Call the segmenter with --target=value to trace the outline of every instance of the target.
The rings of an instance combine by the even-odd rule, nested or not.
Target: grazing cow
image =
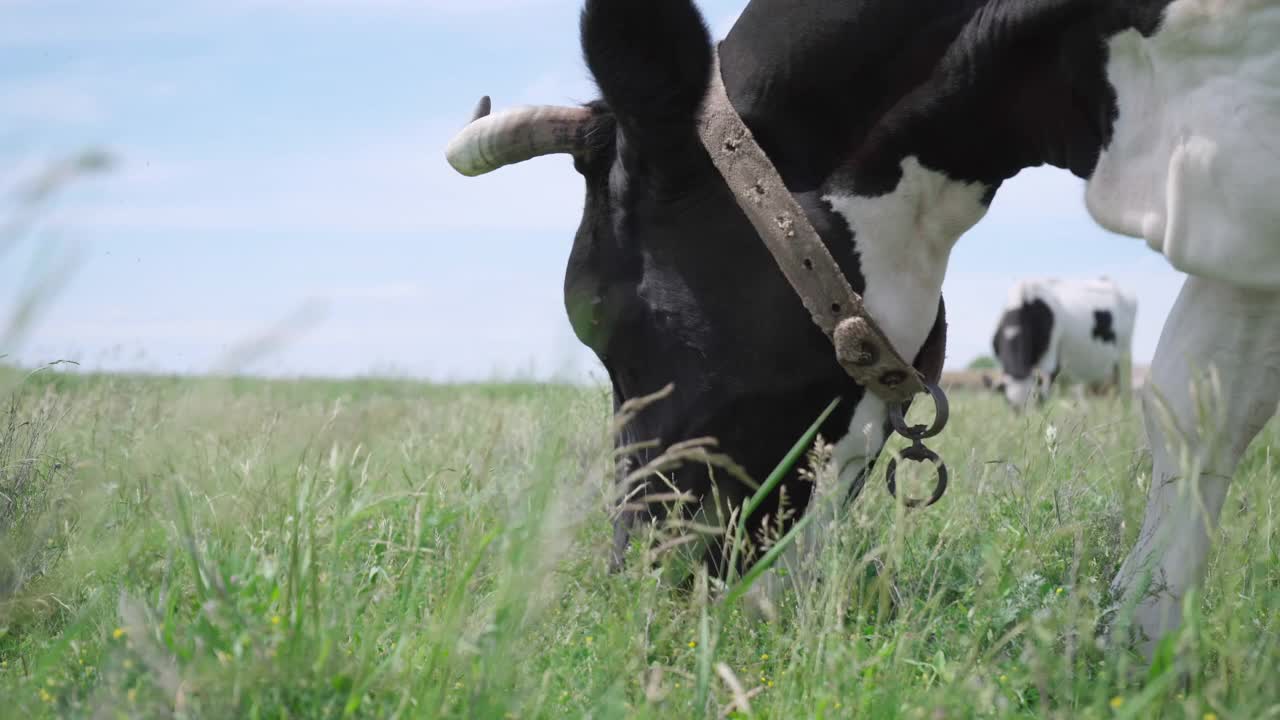
[[[1184,472],[1155,412],[1146,412],[1154,465],[1150,502],[1138,541],[1114,584],[1134,603],[1146,650],[1180,620],[1182,597],[1203,572],[1209,541],[1239,456],[1277,407],[1280,379],[1280,2],[1260,0],[752,0],[717,51],[727,94],[869,311],[903,358],[916,358],[941,331],[940,294],[948,257],[959,236],[982,218],[1002,182],[1028,167],[1049,163],[1088,180],[1086,203],[1095,220],[1112,231],[1141,238],[1190,276],[1167,322],[1149,380],[1198,468],[1195,493],[1175,482]],[[602,360],[618,404],[675,383],[672,396],[641,411],[619,442],[659,439],[640,459],[686,439],[713,435],[752,477],[762,478],[833,396],[843,401],[820,429],[835,445],[838,483],[816,490],[794,474],[783,482],[790,502],[816,515],[805,530],[806,551],[818,550],[843,502],[856,493],[887,435],[886,402],[849,379],[699,141],[699,116],[713,68],[713,44],[692,0],[586,0],[580,28],[585,60],[603,98],[582,107],[525,107],[476,119],[446,151],[456,170],[474,176],[544,154],[568,153],[585,181],[585,204],[564,280],[565,305],[575,333]],[[666,478],[717,514],[747,497],[748,487],[721,477],[714,508],[708,468],[691,464]],[[1226,410],[1212,437],[1198,435],[1191,380],[1212,364],[1219,372]],[[614,530],[619,551],[645,510],[620,515]],[[762,512],[775,512],[777,493]]]
[[[1131,375],[1131,347],[1137,307],[1135,299],[1107,278],[1097,280],[1075,281],[1053,279],[1020,281],[1009,290],[1006,306],[993,336],[993,352],[1002,369],[1002,375],[995,387],[1016,408],[1021,408],[1035,398],[1043,399],[1060,374],[1093,390],[1117,388],[1127,396]]]

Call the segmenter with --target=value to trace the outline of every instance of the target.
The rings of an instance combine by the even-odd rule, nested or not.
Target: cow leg
[[[1143,399],[1146,428],[1153,459],[1151,488],[1144,521],[1136,544],[1113,581],[1113,591],[1124,596],[1126,608],[1132,605],[1140,649],[1150,659],[1161,637],[1181,625],[1182,601],[1190,586],[1202,579],[1209,548],[1236,464],[1251,440],[1275,412],[1280,394],[1280,292],[1246,291],[1222,283],[1192,277],[1187,280],[1163,330]],[[1207,372],[1212,366],[1220,380],[1219,413],[1205,418]]]
[[[795,543],[782,553],[774,568],[763,574],[749,592],[747,608],[759,615],[772,619],[775,604],[786,584],[801,592],[812,586],[816,578],[815,565],[827,543],[836,530],[836,525],[860,491],[872,464],[886,441],[887,407],[881,399],[868,393],[860,402],[852,418],[849,432],[833,447],[832,460],[836,470],[834,482],[821,481],[815,489],[804,515],[814,516]]]

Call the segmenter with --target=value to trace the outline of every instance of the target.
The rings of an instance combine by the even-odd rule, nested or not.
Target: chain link
[[[948,468],[937,453],[925,446],[923,441],[940,434],[949,421],[949,403],[944,391],[935,384],[928,383],[926,389],[934,402],[935,416],[933,424],[908,426],[905,419],[908,403],[895,403],[890,406],[890,422],[895,432],[912,441],[912,445],[891,458],[886,469],[886,480],[890,494],[897,498],[897,472],[899,460],[921,463],[929,462],[934,464],[937,478],[932,496],[927,500],[908,498],[903,499],[903,504],[910,508],[931,506],[943,497],[948,487]]]

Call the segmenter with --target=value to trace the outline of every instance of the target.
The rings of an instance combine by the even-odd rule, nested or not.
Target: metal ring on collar
[[[932,462],[935,466],[937,479],[933,493],[927,501],[910,498],[903,499],[903,503],[907,508],[927,507],[933,505],[942,498],[948,488],[948,468],[937,454],[922,445],[917,444],[905,449],[898,455],[890,459],[889,463],[886,469],[886,479],[889,491],[892,496],[897,497],[896,474],[899,459],[921,463]]]
[[[931,426],[922,425],[908,426],[905,419],[905,409],[906,403],[892,403],[889,408],[889,419],[894,430],[899,434],[911,440],[922,440],[934,437],[941,433],[949,421],[949,402],[945,393],[938,385],[931,383],[926,383],[925,388],[935,404],[935,418]]]

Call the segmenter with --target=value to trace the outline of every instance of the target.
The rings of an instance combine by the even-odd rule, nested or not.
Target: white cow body
[[[1131,370],[1132,341],[1137,309],[1137,300],[1108,278],[1082,280],[1072,279],[1036,279],[1017,282],[1009,291],[1005,308],[1006,314],[997,328],[994,343],[997,347],[1020,334],[1038,331],[1049,335],[1045,350],[1036,357],[1023,357],[1026,367],[1016,369],[1005,364],[1001,384],[1007,399],[1015,406],[1021,407],[1035,396],[1046,379],[1062,374],[1069,380],[1091,386],[1127,385],[1126,379]],[[1048,306],[1051,315],[1048,327],[1035,328],[1025,327],[1019,320],[1019,310],[1038,300]],[[997,350],[997,359],[1003,361],[1009,345],[1004,345],[1005,351]],[[1106,313],[1106,321],[1099,325],[1098,313]]]
[[[1238,460],[1257,433],[1274,414],[1280,395],[1280,3],[1275,0],[1178,0],[1167,7],[1161,27],[1151,38],[1127,31],[1111,39],[1108,73],[1119,103],[1114,135],[1087,187],[1087,205],[1094,218],[1106,228],[1143,239],[1189,277],[1162,333],[1144,396],[1146,426],[1153,457],[1152,485],[1145,517],[1136,545],[1112,584],[1133,608],[1144,651],[1151,656],[1159,640],[1180,625],[1184,596],[1202,578],[1210,543]],[[1215,417],[1199,418],[1208,374],[1214,373],[1221,413]]]

